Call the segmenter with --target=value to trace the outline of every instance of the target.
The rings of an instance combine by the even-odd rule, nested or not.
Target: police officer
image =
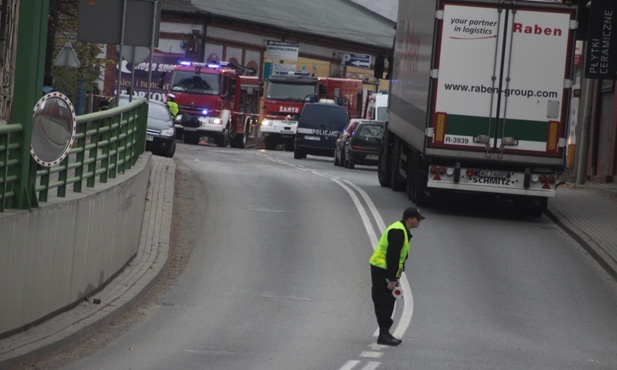
[[[168,98],[167,102],[168,108],[172,116],[172,118],[175,122],[177,116],[179,112],[179,107],[177,103],[175,101],[175,95],[173,94],[168,94],[167,98]]]
[[[110,97],[105,97],[101,100],[99,104],[99,108],[101,111],[108,110],[111,106],[114,100],[114,97],[112,96]]]
[[[375,314],[380,329],[377,344],[396,346],[403,341],[394,337],[389,331],[393,323],[392,316],[396,299],[393,294],[393,290],[398,286],[401,274],[410,249],[411,229],[418,227],[421,220],[426,218],[414,207],[410,207],[404,210],[402,219],[391,224],[382,235],[374,252],[370,259],[372,286],[372,299],[374,304]]]

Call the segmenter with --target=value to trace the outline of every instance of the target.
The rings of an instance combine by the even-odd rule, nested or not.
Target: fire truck
[[[349,112],[350,118],[361,118],[363,110],[363,81],[358,79],[337,78],[327,77],[319,78],[318,95],[319,99],[330,99],[343,98],[343,104],[348,108]]]
[[[176,131],[179,131],[178,137],[182,137],[185,144],[198,144],[202,137],[212,138],[218,147],[224,147],[228,145],[232,147],[244,148],[258,119],[259,94],[260,84],[257,77],[243,75],[237,70],[225,64],[210,64],[191,62],[182,62],[173,69],[167,97],[168,101],[172,96],[179,107],[179,113],[176,119]]]
[[[260,128],[260,132],[264,137],[265,149],[274,150],[278,144],[283,144],[286,151],[294,151],[294,140],[299,116],[305,103],[311,101],[318,101],[322,99],[335,100],[340,97],[349,110],[351,117],[360,117],[362,110],[363,85],[362,80],[324,77],[319,78],[305,73],[292,72],[285,74],[273,74],[268,77],[264,95],[263,118]]]

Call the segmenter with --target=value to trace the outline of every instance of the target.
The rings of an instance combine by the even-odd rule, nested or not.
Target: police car
[[[322,100],[318,103],[306,103],[299,117],[295,139],[294,158],[299,159],[306,158],[307,154],[321,156],[333,157],[335,148],[336,141],[341,131],[344,130],[350,119],[348,110],[346,107],[337,104],[332,100],[324,101]]]

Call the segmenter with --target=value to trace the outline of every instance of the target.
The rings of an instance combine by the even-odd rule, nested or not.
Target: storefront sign
[[[595,79],[606,79],[613,80],[617,79],[617,1],[613,0],[593,0],[591,5],[589,22],[585,70],[585,77]]]

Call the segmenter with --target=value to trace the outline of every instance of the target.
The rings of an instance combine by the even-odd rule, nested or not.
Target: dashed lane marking
[[[265,154],[260,154],[269,160],[276,163],[289,166],[302,171],[308,171],[316,175],[330,179],[346,191],[349,195],[357,209],[371,243],[371,248],[374,249],[377,244],[378,238],[370,219],[369,211],[378,228],[379,236],[385,230],[386,226],[379,212],[369,196],[365,191],[353,183],[332,174],[326,173],[299,165],[292,164],[278,158],[274,158]],[[410,325],[413,314],[414,303],[413,302],[413,295],[404,271],[401,276],[400,282],[403,293],[403,311],[395,329],[393,332],[394,337],[402,338],[404,334]],[[369,361],[362,367],[357,367],[363,364],[363,360],[350,360],[337,370],[373,370],[378,368],[382,362],[374,361]],[[367,347],[371,350],[361,352],[359,357],[364,358],[381,358],[385,354],[380,350],[386,347],[373,342]],[[358,193],[366,205],[367,211],[356,193]],[[377,336],[376,330],[373,336]]]

